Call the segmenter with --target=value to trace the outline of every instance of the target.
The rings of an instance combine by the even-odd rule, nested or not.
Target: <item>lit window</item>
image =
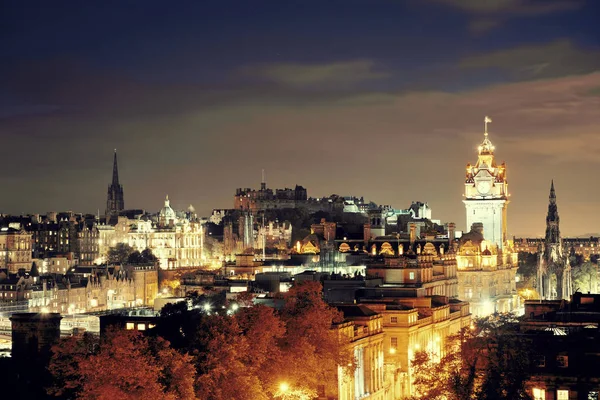
[[[569,400],[569,390],[557,390],[557,400]]]
[[[533,400],[545,400],[545,391],[544,389],[534,388],[533,389]]]
[[[560,355],[556,357],[556,362],[558,367],[563,368],[567,368],[568,366],[568,356],[564,355]]]
[[[133,330],[135,326],[135,324],[130,322],[126,323],[126,329],[129,330]]]
[[[534,365],[537,367],[541,367],[539,368],[545,367],[545,356],[539,355],[534,359]]]
[[[588,394],[587,399],[590,400],[599,400],[599,395],[597,391],[589,391]]]
[[[413,280],[414,278],[415,280],[415,273],[413,272],[409,272],[409,279]]]
[[[146,330],[146,325],[144,324],[137,324],[137,330],[142,331]]]
[[[398,321],[397,317],[391,317],[391,323],[397,323]]]

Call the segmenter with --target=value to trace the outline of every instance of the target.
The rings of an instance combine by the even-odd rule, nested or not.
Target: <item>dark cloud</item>
[[[347,85],[351,85],[390,77],[391,73],[377,66],[373,60],[353,60],[349,61],[328,63],[299,64],[281,63],[249,67],[243,69],[241,73],[255,78],[262,79],[286,86],[302,88],[307,87],[314,87]]]
[[[467,13],[471,19],[468,25],[470,32],[476,35],[482,34],[499,27],[504,24],[510,19],[517,17],[536,17],[547,15],[579,10],[584,6],[586,0],[429,0],[435,3],[451,7],[461,11]]]
[[[579,9],[584,5],[584,1],[580,0],[482,0],[431,0],[439,3],[454,7],[466,12],[482,15],[506,14],[513,15],[539,15]]]
[[[507,71],[515,78],[521,80],[537,79],[587,73],[600,70],[600,48],[591,49],[578,46],[568,39],[561,39],[549,43],[541,44],[526,45],[469,56],[460,61],[460,67],[470,69],[494,69]]]

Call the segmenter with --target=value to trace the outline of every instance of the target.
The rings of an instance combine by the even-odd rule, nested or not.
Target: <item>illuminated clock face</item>
[[[477,188],[478,192],[482,194],[488,194],[491,188],[491,183],[488,181],[481,181],[477,183]]]

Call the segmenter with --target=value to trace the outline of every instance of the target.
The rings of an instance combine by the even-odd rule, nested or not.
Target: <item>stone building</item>
[[[32,264],[32,250],[31,246],[32,242],[32,235],[24,230],[22,229],[16,229],[9,227],[0,228],[0,269],[5,269],[10,273],[15,273],[22,269],[29,270]]]
[[[128,265],[124,267],[127,275],[133,279],[135,289],[134,292],[134,297],[135,305],[140,306],[144,305],[147,306],[153,305],[154,301],[158,294],[158,271],[155,265]]]
[[[78,233],[79,261],[80,265],[93,265],[98,261],[100,253],[99,242],[100,236],[98,228],[96,223],[84,223]]]
[[[442,296],[432,296],[430,297],[383,297],[379,299],[365,298],[360,300],[362,304],[382,316],[383,330],[385,334],[383,345],[383,352],[385,356],[385,373],[387,382],[388,392],[386,399],[395,399],[408,397],[415,394],[413,388],[414,375],[411,367],[411,363],[415,353],[420,350],[427,350],[438,360],[443,356],[448,339],[471,324],[471,316],[468,303],[457,300],[450,300]]]
[[[204,237],[204,232],[202,224],[197,218],[179,214],[170,206],[170,202],[167,196],[163,207],[155,217],[147,215],[131,219],[125,216],[118,217],[115,225],[98,225],[98,258],[99,262],[105,262],[109,249],[120,243],[124,243],[141,252],[149,248],[159,261],[160,269],[172,269],[180,267],[201,266]]]
[[[516,272],[518,268],[518,254],[513,250],[511,241],[507,241],[501,251],[493,242],[484,239],[482,223],[476,223],[471,231],[460,238],[456,256],[458,271],[458,295],[460,299],[467,301],[471,304],[471,311],[474,316],[481,317],[498,312],[508,312],[515,311],[519,307],[516,289]]]
[[[520,322],[521,339],[529,342],[531,368],[526,384],[530,394],[534,400],[547,400],[598,399],[600,391],[600,377],[597,372],[600,367],[600,335],[598,329],[600,322],[600,294],[584,294],[577,292],[571,296],[571,300],[544,300],[526,301],[524,318]]]
[[[338,390],[336,398],[340,400],[353,400],[358,399],[375,400],[393,399],[386,393],[386,383],[384,379],[384,343],[383,316],[363,305],[344,305],[336,307],[343,313],[344,322],[336,326],[340,334],[348,338],[351,353],[354,357],[355,363],[355,371],[349,376],[344,376],[344,368],[340,367],[338,375]]]
[[[152,305],[136,301],[136,286],[134,280],[123,271],[110,271],[105,268],[93,269],[88,273],[79,272],[67,276],[58,281],[50,279],[43,279],[40,283],[33,286],[29,306],[29,311],[44,312],[55,312],[63,314],[72,314],[88,312],[94,312],[143,305]]]

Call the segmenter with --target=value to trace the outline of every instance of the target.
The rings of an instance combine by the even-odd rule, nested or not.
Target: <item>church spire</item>
[[[112,185],[119,185],[118,169],[117,156],[117,151],[115,148],[114,152],[113,171]]]
[[[113,161],[113,171],[112,184],[108,186],[107,197],[107,203],[105,217],[106,215],[107,222],[115,222],[119,214],[124,208],[124,201],[123,188],[119,181],[118,171],[117,156],[116,149],[115,149]]]
[[[552,178],[551,185],[550,193],[549,197],[550,203],[556,203],[556,197],[553,180]]]

